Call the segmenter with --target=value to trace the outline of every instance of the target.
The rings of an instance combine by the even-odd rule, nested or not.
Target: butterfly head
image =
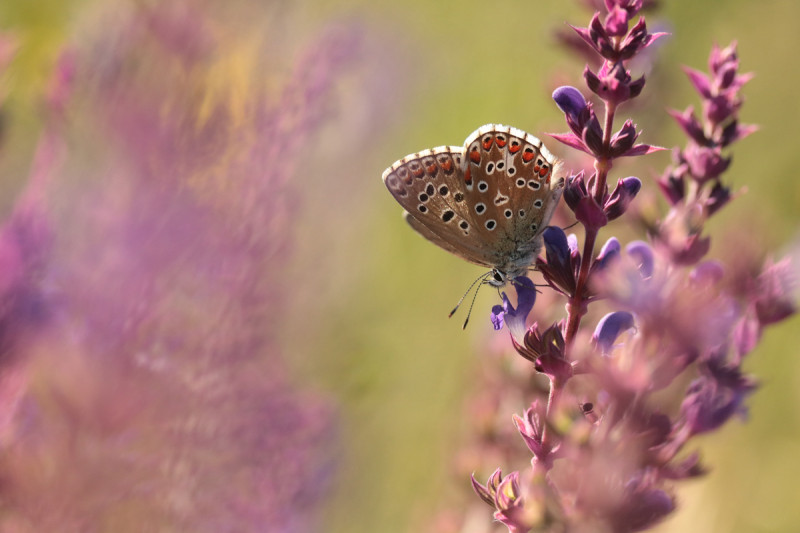
[[[501,288],[505,286],[509,281],[511,279],[508,274],[496,268],[490,272],[490,275],[486,277],[485,283],[497,288]]]

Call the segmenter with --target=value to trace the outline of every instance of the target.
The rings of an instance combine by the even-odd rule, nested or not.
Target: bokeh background
[[[458,144],[479,125],[492,122],[514,125],[538,136],[566,129],[549,95],[558,84],[579,85],[583,64],[555,45],[554,35],[568,23],[585,26],[592,14],[576,2],[511,1],[223,1],[182,0],[169,7],[144,0],[7,0],[0,5],[0,30],[13,39],[14,56],[3,74],[0,209],[11,220],[31,193],[31,167],[55,130],[60,162],[38,199],[53,243],[40,280],[49,318],[29,325],[5,374],[21,377],[5,396],[3,445],[13,451],[2,463],[8,483],[0,511],[4,530],[51,531],[284,531],[381,532],[424,531],[469,483],[454,477],[454,460],[470,429],[466,406],[496,336],[486,316],[498,297],[488,290],[479,295],[469,329],[445,315],[480,270],[440,251],[409,231],[379,177],[385,167],[408,153],[443,144]],[[648,143],[670,147],[684,142],[663,111],[698,103],[679,65],[705,69],[710,45],[737,41],[743,71],[754,71],[741,117],[762,128],[737,146],[727,180],[743,192],[709,226],[715,256],[729,258],[753,249],[780,256],[797,248],[800,196],[796,125],[800,122],[798,4],[781,0],[671,1],[648,15],[648,25],[671,33],[657,48],[642,107],[629,109]],[[658,531],[791,532],[800,530],[796,483],[800,476],[800,338],[797,318],[770,330],[746,366],[761,382],[746,423],[734,423],[698,442],[711,475],[678,488],[680,510]],[[667,151],[616,171],[614,176],[639,175],[648,189],[670,159]],[[604,237],[642,238],[622,220],[604,230]],[[205,433],[174,428],[188,420],[213,428]],[[87,318],[95,313],[116,325],[103,329]],[[117,402],[111,415],[96,405]],[[552,141],[547,144],[558,155],[567,151]],[[125,471],[117,484],[105,479]]]

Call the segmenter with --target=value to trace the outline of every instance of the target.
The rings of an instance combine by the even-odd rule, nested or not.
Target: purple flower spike
[[[618,181],[617,186],[614,190],[609,198],[606,202],[604,208],[605,213],[608,220],[613,220],[624,214],[632,200],[633,200],[641,188],[642,182],[637,178],[631,176]]]
[[[631,329],[635,329],[635,323],[633,315],[626,311],[616,311],[606,315],[599,321],[592,338],[594,343],[599,349],[602,355],[609,356],[618,337],[625,331]]]
[[[675,149],[672,163],[656,182],[669,201],[665,215],[653,203],[633,214],[634,223],[651,242],[635,241],[624,247],[614,236],[603,242],[599,229],[626,213],[644,185],[639,178],[616,173],[622,157],[649,154],[663,148],[637,142],[641,133],[631,120],[624,120],[621,103],[640,95],[645,77],[633,80],[628,59],[648,60],[641,52],[663,34],[650,34],[638,10],[654,0],[603,0],[607,14],[596,13],[587,27],[566,33],[586,51],[602,56],[589,58],[583,74],[593,101],[573,87],[558,87],[552,97],[564,115],[568,131],[551,137],[591,156],[592,168],[567,177],[562,196],[583,230],[567,236],[559,227],[547,227],[542,235],[544,250],[535,265],[566,314],[548,320],[546,328],[535,322],[521,335],[510,335],[514,350],[549,380],[549,391],[524,377],[525,392],[539,396],[523,414],[513,415],[514,426],[526,444],[531,471],[503,476],[496,470],[485,486],[473,481],[476,492],[495,509],[494,516],[512,533],[543,530],[632,532],[652,529],[676,508],[672,482],[704,474],[697,454],[686,455],[691,437],[713,431],[737,415],[746,415],[746,400],[757,384],[742,368],[743,359],[760,341],[765,327],[796,313],[794,267],[787,261],[757,269],[751,249],[737,250],[733,266],[703,259],[711,244],[704,225],[710,216],[729,202],[735,193],[719,179],[732,162],[727,146],[755,130],[737,122],[743,99],[737,92],[751,77],[739,74],[735,46],[711,52],[709,74],[687,69],[687,75],[702,97],[702,105],[670,112],[689,141],[684,149]],[[523,331],[526,315],[537,295],[528,279],[517,284],[517,310],[505,295],[492,314],[494,326]],[[519,395],[512,382],[493,379],[492,405]],[[498,450],[497,432],[486,432],[484,443],[490,454]],[[596,8],[601,0],[586,0]]]

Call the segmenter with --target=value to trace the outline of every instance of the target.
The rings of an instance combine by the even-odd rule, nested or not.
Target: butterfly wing
[[[445,146],[410,155],[398,161],[383,173],[383,179],[390,192],[406,211],[406,218],[410,225],[425,238],[444,249],[476,264],[500,269],[504,272],[515,272],[531,264],[540,246],[540,234],[549,221],[562,190],[552,177],[561,164],[534,136],[511,127],[491,124],[479,128],[468,137],[463,147]]]
[[[491,267],[493,256],[482,244],[481,238],[474,232],[475,222],[466,201],[464,174],[464,146],[442,146],[407,156],[397,161],[383,173],[383,180],[390,192],[405,210],[404,216],[411,227],[428,240],[448,251],[476,264]]]

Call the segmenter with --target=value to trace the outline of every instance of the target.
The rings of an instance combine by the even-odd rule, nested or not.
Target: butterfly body
[[[397,161],[383,173],[383,180],[390,192],[405,210],[404,217],[411,227],[431,242],[467,261],[493,269],[488,283],[501,287],[509,279],[524,275],[542,248],[542,233],[549,222],[563,191],[564,181],[561,171],[562,163],[549,152],[539,139],[513,127],[490,124],[481,127],[470,135],[462,146],[443,146],[409,155]]]

